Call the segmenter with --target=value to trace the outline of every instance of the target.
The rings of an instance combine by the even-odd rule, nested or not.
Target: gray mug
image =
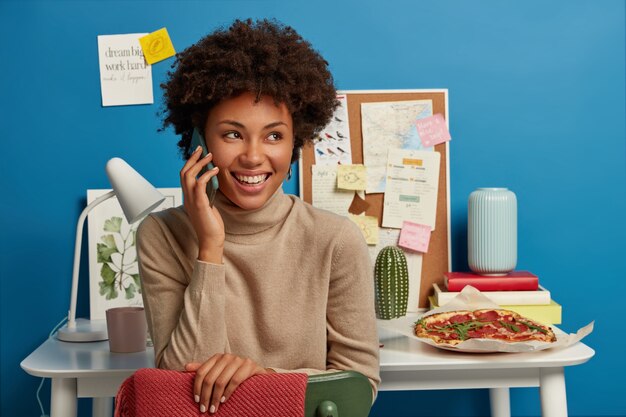
[[[106,318],[110,349],[111,352],[122,353],[128,353],[144,351],[146,349],[147,333],[147,325],[144,308],[142,307],[119,307],[106,310]]]

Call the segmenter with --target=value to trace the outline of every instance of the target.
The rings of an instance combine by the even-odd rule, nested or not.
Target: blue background
[[[339,89],[386,89],[449,88],[451,144],[451,209],[454,269],[467,270],[466,247],[467,196],[480,186],[505,186],[517,193],[519,213],[519,268],[534,271],[564,309],[563,329],[572,331],[595,319],[597,328],[585,341],[597,351],[589,363],[566,370],[569,411],[571,416],[626,416],[623,307],[617,305],[626,294],[624,259],[626,224],[625,64],[625,1],[363,1],[257,1],[97,1],[0,2],[1,178],[1,388],[1,416],[40,416],[34,396],[39,380],[22,372],[18,363],[40,344],[67,312],[76,219],[85,204],[86,188],[109,188],[103,165],[112,156],[121,156],[158,187],[176,186],[180,161],[172,132],[159,133],[160,84],[173,59],[153,66],[155,105],[101,108],[96,35],[149,32],[166,26],[178,51],[236,17],[275,17],[293,26],[319,50],[329,62]],[[479,416],[489,414],[487,390],[381,393],[373,409],[372,416]],[[537,389],[512,389],[512,411],[514,416],[533,416],[541,414]],[[83,258],[78,316],[88,316],[87,261]],[[80,416],[86,416],[87,400],[81,400]],[[45,386],[44,403],[48,411],[49,381]],[[297,194],[296,180],[285,189]]]

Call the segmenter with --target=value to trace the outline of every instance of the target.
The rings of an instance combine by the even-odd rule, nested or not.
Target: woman
[[[215,412],[243,380],[260,373],[294,371],[312,373],[336,370],[356,370],[369,378],[375,392],[379,382],[377,333],[375,323],[372,274],[367,248],[359,229],[346,218],[312,207],[296,197],[284,194],[281,187],[303,144],[309,140],[327,124],[337,104],[332,78],[322,57],[292,29],[271,21],[247,21],[237,21],[228,29],[214,32],[178,55],[165,89],[165,126],[172,125],[182,137],[178,145],[187,160],[180,173],[185,206],[149,215],[138,230],[138,248],[144,303],[158,367],[196,372],[193,394],[202,412]],[[201,132],[210,153],[202,158],[200,148],[189,149],[194,128]],[[216,175],[220,183],[214,207],[206,196],[206,184]],[[216,167],[200,174],[211,161]]]

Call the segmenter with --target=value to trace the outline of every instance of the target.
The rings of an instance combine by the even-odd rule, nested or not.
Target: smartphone
[[[202,157],[205,157],[208,153],[208,151],[204,139],[197,128],[194,128],[190,148],[193,152],[199,145],[202,149]],[[216,193],[219,187],[218,179],[217,176],[213,176],[206,186],[206,191],[209,201],[211,208],[213,205]],[[209,170],[214,169],[214,164],[211,162],[201,170],[198,176],[200,176]]]

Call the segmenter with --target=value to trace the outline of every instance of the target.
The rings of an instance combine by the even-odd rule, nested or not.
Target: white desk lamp
[[[79,216],[77,227],[72,280],[70,307],[67,325],[61,328],[57,334],[58,339],[67,342],[83,342],[103,340],[108,340],[105,320],[98,320],[76,319],[76,311],[80,257],[84,222],[88,214],[93,208],[109,198],[117,196],[125,216],[129,224],[136,222],[156,208],[166,198],[157,191],[152,185],[122,159],[118,158],[111,158],[106,165],[106,172],[113,190],[101,196],[88,205]]]

